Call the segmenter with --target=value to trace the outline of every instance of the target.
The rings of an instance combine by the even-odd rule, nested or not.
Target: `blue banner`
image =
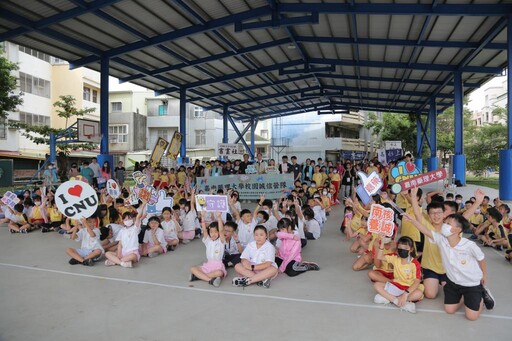
[[[209,194],[212,190],[216,195],[217,189],[223,189],[226,194],[230,188],[239,192],[239,199],[244,200],[259,200],[261,194],[264,194],[267,199],[278,199],[282,195],[284,191],[293,189],[293,174],[240,174],[238,175],[217,176],[209,177],[203,177],[197,178],[197,187],[198,193]]]
[[[365,152],[361,151],[347,151],[344,150],[340,151],[340,156],[345,160],[359,161],[365,159],[367,156]]]
[[[395,161],[402,158],[403,157],[403,153],[402,149],[392,149],[390,150],[386,150],[386,159],[387,163],[392,162],[390,161]]]

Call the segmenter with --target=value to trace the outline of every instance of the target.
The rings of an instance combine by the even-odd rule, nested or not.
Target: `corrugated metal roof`
[[[187,89],[187,98],[195,104],[219,111],[226,105],[241,118],[268,117],[332,106],[387,111],[425,112],[430,104],[430,97],[435,96],[441,108],[451,105],[453,89],[451,78],[454,70],[462,70],[467,93],[499,72],[506,64],[506,16],[512,12],[512,0],[374,0],[370,1],[224,0],[167,0],[157,1],[129,0],[7,0],[0,2],[0,40],[10,40],[69,61],[76,66],[86,66],[99,70],[100,54],[111,58],[110,71],[113,76],[177,97],[181,89]]]

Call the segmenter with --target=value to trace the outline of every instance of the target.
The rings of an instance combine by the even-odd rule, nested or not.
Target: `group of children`
[[[394,196],[390,191],[383,191],[373,197],[368,204],[361,203],[356,194],[345,200],[345,213],[341,228],[345,235],[345,240],[355,239],[350,246],[350,251],[358,255],[351,268],[356,272],[370,268],[368,275],[377,293],[373,301],[378,304],[393,304],[402,309],[412,313],[416,312],[415,304],[424,298],[435,299],[442,288],[444,294],[444,308],[447,313],[454,314],[463,304],[467,320],[477,320],[484,306],[488,309],[493,309],[495,302],[487,286],[487,267],[483,251],[472,240],[480,240],[483,245],[505,251],[505,257],[510,262],[512,238],[509,216],[510,208],[498,199],[494,201],[494,207],[489,206],[489,199],[482,191],[477,190],[474,197],[464,203],[462,196],[449,193],[444,197],[441,191],[432,192],[424,195],[418,187]],[[395,227],[392,236],[369,233],[367,223],[371,208],[375,203],[393,209]],[[426,210],[422,209],[424,196],[427,203]],[[465,232],[470,238],[462,237]]]

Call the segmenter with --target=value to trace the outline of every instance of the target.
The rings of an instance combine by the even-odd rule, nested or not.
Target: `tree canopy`
[[[9,61],[6,57],[0,54],[0,119],[5,119],[8,115],[8,111],[16,111],[17,106],[23,103],[22,94],[16,92],[17,84],[17,79],[13,74],[12,76],[12,71],[18,70],[18,65],[14,63]]]

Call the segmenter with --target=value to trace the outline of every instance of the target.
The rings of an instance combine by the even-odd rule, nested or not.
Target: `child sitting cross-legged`
[[[81,264],[88,266],[92,266],[95,264],[92,262],[98,260],[104,252],[104,250],[100,242],[100,231],[97,227],[97,218],[94,216],[87,218],[82,218],[77,220],[77,224],[73,230],[71,237],[71,239],[81,243],[81,247],[77,249],[73,248],[68,248],[67,253],[71,258],[68,263],[72,265]]]

